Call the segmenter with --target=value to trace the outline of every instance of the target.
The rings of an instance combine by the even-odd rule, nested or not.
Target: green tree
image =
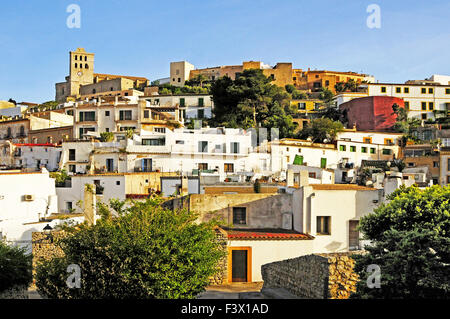
[[[380,206],[372,213],[360,219],[360,227],[366,240],[370,240],[371,244],[364,248],[369,252],[363,255],[355,256],[356,262],[355,269],[360,277],[356,292],[351,298],[450,298],[450,186],[442,187],[438,185],[422,190],[414,186],[407,188],[403,187],[398,189],[388,196],[389,202]],[[371,275],[367,270],[368,265],[379,265],[381,272],[380,288],[368,288],[367,279]]]
[[[114,140],[114,134],[111,132],[104,132],[100,133],[100,138],[101,142],[110,142]]]
[[[119,217],[111,218],[111,214],[104,214],[108,207],[102,204],[103,218],[98,220],[96,225],[90,226],[83,224],[76,227],[66,229],[68,235],[58,242],[64,253],[64,257],[43,261],[36,267],[36,283],[39,293],[50,298],[139,298],[163,298],[167,299],[180,298],[193,298],[201,292],[209,282],[209,278],[219,270],[218,261],[224,257],[224,250],[221,242],[217,241],[215,235],[215,222],[197,223],[198,214],[183,210],[173,211],[161,208],[161,198],[149,198],[144,202],[135,202],[125,210],[123,205],[115,203]],[[71,290],[67,285],[67,266],[71,264],[79,265],[81,272],[81,288]]]
[[[317,118],[319,119],[314,119],[310,122],[308,124],[305,128],[298,133],[298,138],[305,139],[311,138],[313,142],[317,142],[321,143],[325,140],[328,140],[329,143],[335,141],[338,132],[343,131],[343,124],[338,121],[334,121],[328,118]]]
[[[235,127],[240,127],[245,128],[262,126],[268,128],[292,121],[292,116],[295,112],[294,108],[290,105],[290,94],[283,88],[270,83],[271,79],[267,78],[260,69],[249,69],[242,72],[234,81],[228,77],[222,77],[215,81],[211,86],[211,92],[213,96],[214,105],[213,116],[211,123],[216,126]],[[291,137],[295,127],[293,124],[285,128],[277,126],[280,130],[280,137]]]
[[[4,241],[0,240],[0,293],[15,286],[24,286],[28,288],[32,280],[32,255],[26,253],[25,249],[7,245]]]

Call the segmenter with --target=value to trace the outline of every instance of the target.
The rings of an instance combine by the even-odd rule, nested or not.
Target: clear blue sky
[[[259,60],[274,66],[277,62],[292,62],[295,68],[312,68],[370,73],[381,82],[403,82],[410,79],[422,79],[432,74],[450,74],[450,19],[450,2],[442,0],[374,0],[368,1],[338,0],[191,0],[187,1],[119,0],[17,0],[0,2],[0,101],[11,97],[18,101],[42,102],[54,99],[54,83],[63,81],[68,72],[68,51],[81,47],[95,54],[95,72],[104,73],[144,76],[152,80],[168,76],[170,61],[186,60],[198,67],[238,64],[246,60]],[[66,27],[67,6],[73,3],[81,6],[81,29],[70,29]],[[381,29],[370,29],[366,26],[367,6],[374,3],[381,7]]]

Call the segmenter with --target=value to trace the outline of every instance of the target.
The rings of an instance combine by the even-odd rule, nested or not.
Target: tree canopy
[[[285,89],[276,85],[270,83],[271,79],[265,76],[261,70],[257,69],[244,70],[244,71],[233,80],[226,76],[219,78],[212,84],[211,88],[214,104],[212,124],[217,126],[249,128],[254,127],[279,128],[281,138],[286,137],[291,137],[296,125],[292,122],[292,116],[295,112],[290,103],[291,96]]]
[[[0,240],[0,293],[16,286],[23,286],[28,287],[32,280],[32,259],[31,254],[27,254],[24,249],[13,246],[7,245],[4,241]]]
[[[150,198],[143,202],[136,202],[128,208],[119,201],[112,201],[109,206],[104,204],[98,209],[102,217],[94,226],[81,225],[66,228],[67,236],[57,242],[64,252],[64,257],[56,257],[38,264],[36,272],[36,283],[39,293],[50,298],[165,298],[169,299],[180,298],[193,298],[201,292],[209,282],[209,278],[218,271],[217,262],[224,256],[222,244],[215,237],[214,222],[206,223],[197,223],[197,214],[183,210],[173,211],[162,208],[160,198]],[[72,264],[79,265],[81,274],[80,288],[69,288],[66,282],[68,276],[67,267]],[[119,217],[112,217],[112,208]]]
[[[389,203],[380,205],[373,213],[363,217],[360,221],[360,227],[366,240],[370,240],[371,244],[365,248],[369,253],[355,257],[356,261],[355,268],[361,279],[357,287],[357,292],[352,298],[450,298],[450,186],[442,187],[437,185],[423,190],[414,186],[407,188],[403,187],[398,189],[388,196]],[[368,265],[379,265],[381,273],[380,288],[369,288],[366,282],[370,273],[366,272]]]
[[[330,143],[336,139],[337,133],[343,130],[343,124],[338,121],[334,121],[328,118],[318,118],[312,120],[308,124],[304,129],[299,132],[297,137],[301,139],[306,139],[310,138],[314,142],[323,143],[325,139]]]

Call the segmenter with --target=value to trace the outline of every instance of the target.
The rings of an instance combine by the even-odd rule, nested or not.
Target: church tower
[[[94,53],[88,53],[82,48],[78,48],[74,51],[70,51],[70,62],[69,85],[69,95],[79,95],[79,90],[81,85],[93,84],[94,80]]]

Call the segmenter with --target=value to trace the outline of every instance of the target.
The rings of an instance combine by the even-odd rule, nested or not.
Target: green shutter
[[[326,168],[327,159],[325,158],[321,158],[321,168]]]
[[[295,155],[294,161],[293,164],[296,165],[303,165],[303,156],[299,155]]]

